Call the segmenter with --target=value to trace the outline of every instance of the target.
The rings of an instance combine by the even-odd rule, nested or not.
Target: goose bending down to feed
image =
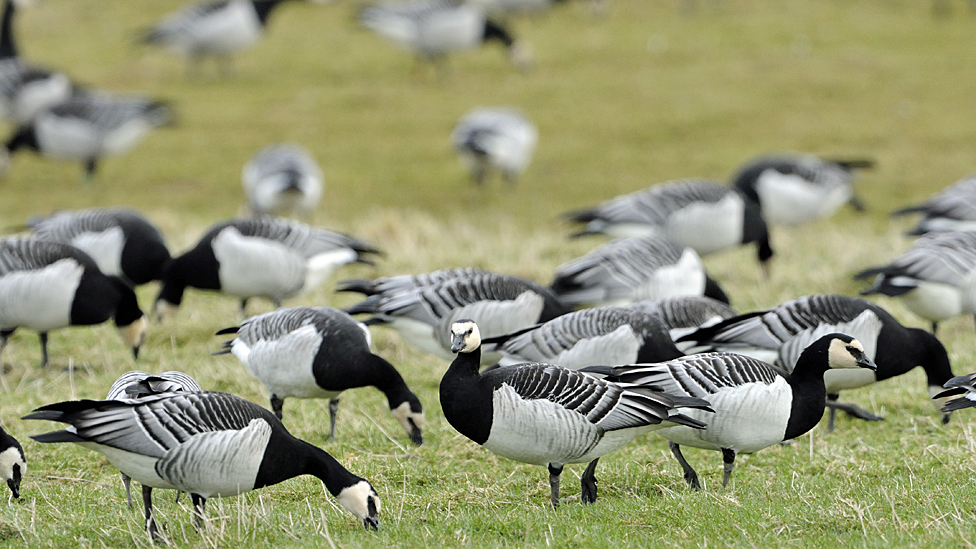
[[[229,497],[275,484],[303,474],[316,475],[344,509],[357,517],[368,528],[378,528],[379,498],[370,483],[348,471],[328,453],[290,434],[273,414],[260,406],[230,394],[216,392],[164,393],[135,399],[98,401],[94,400],[69,401],[43,406],[22,418],[55,421],[69,424],[70,428],[31,437],[39,443],[70,442],[101,453],[118,469],[144,486],[190,492],[198,526],[202,525],[205,500],[214,497]]]
[[[908,234],[913,235],[920,235],[937,231],[976,231],[976,173],[953,184],[927,199],[921,204],[910,206],[895,211],[890,215],[894,217],[917,213],[922,216],[915,227]]]
[[[192,249],[173,259],[164,270],[161,290],[156,301],[156,313],[162,317],[172,316],[181,303],[186,287],[217,291],[240,298],[242,316],[246,316],[245,308],[248,298],[261,297],[271,299],[278,308],[284,299],[307,293],[320,285],[340,266],[355,262],[371,264],[366,255],[380,253],[377,249],[362,241],[348,236],[286,219],[265,216],[256,218],[221,222],[211,228]]]
[[[947,351],[935,336],[921,329],[905,327],[884,309],[866,300],[842,295],[811,295],[787,302],[768,310],[745,314],[699,330],[680,339],[692,346],[691,351],[723,351],[744,354],[773,364],[789,372],[793,370],[804,348],[826,333],[839,332],[851,335],[863,344],[865,355],[877,365],[877,370],[829,370],[824,377],[830,410],[828,429],[833,430],[836,410],[843,410],[853,417],[870,420],[883,419],[853,405],[837,401],[842,390],[853,389],[904,374],[919,366],[926,372],[929,398],[941,391],[942,385],[953,376]],[[949,422],[949,414],[942,416],[943,423]]]
[[[0,240],[0,352],[16,328],[23,327],[39,332],[42,352],[42,365],[47,365],[49,360],[47,346],[48,332],[59,328],[99,324],[113,318],[123,340],[129,346],[136,358],[146,335],[147,321],[138,305],[135,292],[128,284],[118,277],[104,275],[88,255],[70,245],[31,238],[15,237]]]
[[[766,223],[761,214],[759,205],[735,189],[716,181],[703,179],[687,179],[658,184],[647,189],[614,198],[591,208],[569,212],[564,217],[585,227],[573,236],[604,234],[616,238],[636,236],[665,236],[704,255],[745,244],[755,243],[759,262],[765,266],[773,254]]]
[[[368,280],[364,279],[349,279],[337,282],[336,292],[354,292],[369,296],[386,293],[393,293],[431,286],[447,280],[478,275],[489,274],[485,270],[473,267],[459,267],[438,270],[433,272],[414,275],[399,275]]]
[[[647,236],[618,239],[602,245],[583,256],[557,267],[554,279],[550,287],[561,303],[570,308],[585,305],[625,305],[641,300],[690,295],[705,295],[727,303],[729,299],[719,285],[706,274],[700,257],[694,250],[665,237]]]
[[[253,214],[278,214],[290,212],[296,213],[309,220],[321,200],[323,189],[323,175],[320,167],[308,151],[296,145],[284,144],[277,144],[264,147],[243,167],[242,182],[247,198],[249,208]]]
[[[641,433],[676,425],[685,425],[692,429],[702,429],[708,420],[694,420],[682,413],[694,408],[710,409],[704,400],[672,395],[634,384],[610,382],[575,371],[544,363],[521,364],[479,372],[481,348],[481,340],[477,324],[469,319],[462,319],[451,326],[452,349],[457,355],[442,379],[439,391],[444,417],[460,433],[493,453],[513,460],[548,467],[552,507],[559,505],[559,479],[564,466],[570,463],[589,463],[581,479],[581,503],[593,503],[597,497],[595,470],[600,457],[625,445]]]
[[[420,446],[425,419],[421,403],[392,364],[371,352],[368,328],[340,310],[329,308],[296,307],[274,311],[246,319],[240,326],[219,331],[217,335],[235,333],[236,338],[223,344],[224,350],[215,354],[231,353],[239,359],[249,373],[267,387],[273,412],[281,420],[284,398],[329,398],[330,438],[335,438],[335,426],[340,394],[345,390],[365,386],[374,386],[386,395],[391,412],[414,443]]]
[[[163,268],[170,259],[170,254],[158,229],[136,211],[125,208],[93,208],[84,210],[56,212],[47,217],[30,219],[27,223],[36,238],[70,244],[85,252],[93,259],[103,274],[122,277],[132,284],[141,285],[161,278]]]
[[[946,390],[934,395],[933,398],[943,402],[942,411],[948,414],[953,411],[970,407],[976,406],[976,374],[968,374],[960,376],[953,377],[944,384]],[[948,400],[950,397],[963,395],[959,398]]]
[[[482,185],[493,170],[497,170],[509,184],[514,184],[530,163],[538,140],[538,131],[535,125],[518,110],[505,108],[480,108],[467,113],[456,125],[451,135],[451,141],[462,162],[478,185]]]
[[[907,251],[887,265],[863,270],[855,275],[856,279],[875,277],[874,284],[861,292],[862,295],[881,294],[898,298],[915,314],[930,321],[933,334],[937,332],[938,322],[963,314],[976,315],[976,232],[942,232],[926,235],[916,241]]]
[[[26,459],[22,446],[13,436],[9,434],[0,425],[0,480],[5,481],[10,491],[13,498],[19,498],[21,485],[23,477],[27,470]]]
[[[679,296],[668,298],[638,301],[625,307],[629,309],[654,316],[661,320],[667,328],[672,339],[677,342],[679,338],[702,327],[713,325],[721,321],[739,315],[736,311],[726,303],[707,296]],[[681,343],[676,346],[686,353],[688,348],[683,348]]]
[[[777,154],[752,160],[742,167],[734,178],[733,185],[749,198],[759,204],[763,218],[769,223],[781,225],[797,225],[832,216],[844,203],[849,203],[860,212],[864,210],[863,204],[854,191],[855,169],[873,168],[875,162],[867,159],[829,160],[808,154]]]
[[[668,440],[672,453],[682,467],[685,479],[692,488],[701,489],[697,474],[681,454],[680,445],[722,451],[724,465],[723,486],[729,483],[737,454],[755,452],[780,442],[798,437],[815,427],[822,417],[825,408],[826,394],[824,374],[833,369],[875,368],[858,340],[844,334],[835,333],[821,336],[802,352],[792,373],[784,375],[782,371],[762,361],[734,353],[708,353],[684,357],[664,363],[589,367],[582,371],[608,375],[609,380],[653,387],[670,394],[702,399],[709,403],[714,413],[705,414],[698,410],[688,410],[687,415],[706,424],[702,430],[679,426],[656,431]]]

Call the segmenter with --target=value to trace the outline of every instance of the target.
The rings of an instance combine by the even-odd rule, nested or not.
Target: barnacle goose
[[[6,482],[13,498],[19,498],[22,479],[27,470],[26,459],[22,446],[14,437],[9,434],[0,425],[0,478]]]
[[[160,279],[163,267],[170,259],[170,254],[164,242],[161,232],[137,211],[126,208],[92,208],[78,211],[58,211],[46,217],[29,219],[27,223],[36,238],[69,244],[82,250],[93,259],[104,274],[122,277],[132,284],[139,285]]]
[[[646,236],[618,239],[602,245],[583,256],[557,267],[554,279],[550,287],[561,303],[570,308],[582,305],[624,305],[637,301],[687,295],[706,295],[727,303],[728,298],[716,282],[707,276],[699,255],[692,248],[679,244],[667,237]]]
[[[920,235],[935,231],[976,231],[976,173],[958,181],[929,198],[920,204],[903,208],[895,211],[890,215],[894,217],[917,213],[923,215],[915,227],[910,231],[910,235]]]
[[[267,387],[273,412],[281,420],[284,398],[329,398],[330,438],[335,438],[335,425],[340,395],[344,390],[373,385],[386,395],[391,412],[414,443],[420,446],[425,419],[421,403],[392,364],[370,351],[370,339],[367,327],[342,311],[330,308],[297,307],[279,310],[248,318],[239,326],[218,331],[217,335],[235,333],[237,338],[225,343],[219,354],[231,353],[239,359],[249,373]]]
[[[426,61],[437,61],[453,53],[476,48],[487,42],[496,40],[508,50],[511,61],[517,68],[524,68],[531,64],[531,56],[527,45],[514,39],[508,31],[499,24],[487,18],[479,8],[452,0],[415,0],[387,2],[368,5],[359,12],[358,18],[361,25],[392,41]]]
[[[920,365],[926,373],[929,397],[940,392],[943,384],[953,376],[948,355],[943,345],[934,335],[917,328],[906,328],[884,309],[866,300],[842,295],[811,295],[787,302],[768,310],[745,314],[699,330],[680,339],[693,345],[691,350],[724,351],[748,355],[773,364],[791,372],[805,347],[824,334],[834,332],[847,333],[863,343],[865,355],[877,364],[877,370],[830,370],[824,376],[830,410],[828,429],[833,431],[835,411],[839,409],[861,419],[878,420],[883,419],[852,405],[837,402],[840,391],[858,388],[906,373]],[[950,420],[947,413],[942,419],[944,424]]]
[[[502,108],[478,108],[464,115],[456,125],[451,135],[451,141],[461,160],[477,184],[482,185],[493,169],[499,171],[508,183],[515,183],[528,166],[532,158],[538,139],[538,131],[535,125],[516,109]]]
[[[99,161],[104,156],[122,154],[133,148],[153,129],[170,123],[172,116],[171,109],[162,102],[137,97],[117,96],[95,91],[82,91],[75,94],[70,98],[39,113],[33,120],[17,129],[7,141],[0,157],[0,169],[6,169],[10,161],[10,155],[21,149],[32,150],[45,157],[73,160],[84,162],[86,178],[93,178]]]
[[[178,392],[199,392],[203,390],[194,379],[185,373],[177,371],[170,371],[159,374],[152,374],[141,371],[129,371],[118,378],[109,389],[106,400],[134,399],[150,395]],[[145,526],[154,538],[158,536],[158,528],[152,514],[152,487],[143,484],[142,490],[146,522]],[[125,472],[121,473],[129,508],[132,509],[131,486],[131,479]]]
[[[670,394],[703,399],[709,403],[714,413],[705,414],[697,410],[688,410],[687,415],[706,424],[702,430],[679,426],[656,431],[668,440],[672,453],[682,467],[685,479],[692,488],[701,489],[697,474],[681,454],[680,445],[722,451],[724,466],[723,487],[729,483],[737,453],[752,453],[772,445],[800,436],[815,427],[823,415],[826,397],[824,374],[833,369],[876,368],[859,341],[845,334],[833,333],[822,336],[803,350],[792,372],[784,375],[781,370],[757,359],[733,353],[709,353],[689,356],[662,363],[590,367],[583,371],[610,375],[607,379],[653,387]]]
[[[626,308],[643,313],[653,315],[660,319],[667,328],[672,339],[676,341],[681,337],[696,330],[701,327],[713,325],[721,321],[739,315],[736,311],[726,303],[710,297],[702,296],[679,296],[654,300],[644,300],[629,304]],[[688,348],[683,348],[681,344],[677,344],[678,348],[686,352]]]
[[[458,267],[438,270],[433,272],[414,275],[399,275],[379,278],[371,280],[363,279],[349,279],[337,282],[336,292],[351,292],[360,293],[367,296],[371,296],[388,292],[393,293],[435,285],[443,281],[457,278],[468,277],[474,275],[489,274],[485,270],[474,267]]]
[[[278,214],[286,212],[294,212],[309,220],[320,202],[323,190],[323,177],[322,170],[309,152],[301,146],[286,144],[273,144],[262,149],[243,167],[242,182],[250,210],[255,214]]]
[[[589,365],[626,364],[640,362],[660,362],[684,355],[675,345],[661,320],[652,315],[617,307],[600,307],[571,312],[535,326],[507,335],[483,339],[483,351],[492,350],[501,354],[500,366],[531,362],[543,362],[571,369],[577,369]]]
[[[370,263],[364,255],[380,253],[369,244],[351,237],[283,218],[263,217],[221,222],[212,227],[192,249],[173,259],[164,270],[161,290],[156,301],[156,314],[162,317],[172,316],[180,304],[186,287],[218,291],[241,298],[241,310],[244,317],[246,301],[252,297],[263,297],[273,300],[277,308],[283,300],[310,291],[320,285],[338,267],[352,262]]]
[[[545,363],[521,364],[479,372],[481,360],[481,339],[477,324],[469,319],[462,319],[451,325],[452,351],[458,354],[443,377],[439,387],[440,400],[445,418],[460,433],[493,453],[520,462],[545,466],[550,472],[551,506],[559,505],[559,478],[565,464],[590,462],[581,478],[581,503],[593,503],[597,497],[595,469],[600,457],[627,444],[640,433],[680,424],[696,430],[705,426],[704,421],[692,420],[675,409],[686,407],[709,409],[702,399],[671,395],[637,385],[613,383],[572,370]]]
[[[899,298],[915,314],[932,322],[932,332],[936,334],[938,322],[963,314],[976,314],[976,285],[972,284],[976,276],[976,232],[953,231],[927,234],[917,240],[907,251],[887,265],[863,270],[855,275],[856,279],[875,277],[874,284],[861,292],[862,295],[881,294]]]
[[[874,162],[866,159],[848,160],[828,160],[809,154],[780,154],[763,157],[749,161],[735,176],[733,185],[749,198],[760,205],[762,216],[768,223],[783,225],[797,225],[832,216],[844,203],[849,203],[858,210],[863,210],[863,205],[854,192],[854,169],[873,168]]]
[[[941,409],[944,413],[948,414],[955,410],[976,406],[976,374],[965,375],[953,377],[944,384],[946,390],[934,395],[933,398],[944,402]],[[963,395],[959,398],[948,400],[949,397]]]
[[[767,225],[761,214],[759,205],[736,190],[716,181],[703,179],[687,179],[658,184],[647,189],[614,198],[591,208],[569,212],[564,216],[573,222],[584,224],[584,228],[573,236],[605,234],[615,238],[635,236],[665,236],[704,255],[744,244],[756,243],[759,262],[765,265],[772,256]]]
[[[38,408],[23,418],[55,421],[71,424],[70,428],[30,437],[41,443],[71,442],[101,453],[117,468],[145,486],[190,492],[198,524],[202,524],[206,498],[232,496],[278,483],[303,474],[315,475],[345,509],[357,517],[368,528],[378,528],[379,498],[369,482],[351,473],[325,451],[293,436],[271,412],[242,398],[220,392],[164,393],[135,399],[66,401]]]
[[[19,327],[39,331],[42,351],[42,365],[48,365],[47,336],[49,331],[65,327],[99,324],[113,317],[123,340],[132,350],[135,357],[146,335],[147,321],[139,307],[133,289],[120,278],[104,275],[88,255],[70,245],[31,238],[16,237],[0,239],[0,352],[10,336]]]
[[[372,314],[364,323],[368,325],[388,325],[397,331],[401,338],[422,351],[450,360],[453,356],[451,352],[450,328],[454,321],[463,318],[473,318],[479,323],[486,337],[502,335],[544,322],[568,312],[548,289],[532,282],[515,277],[490,273],[478,273],[447,279],[430,286],[377,294],[345,309],[350,314]],[[493,364],[501,357],[496,353],[484,353],[485,364]]]

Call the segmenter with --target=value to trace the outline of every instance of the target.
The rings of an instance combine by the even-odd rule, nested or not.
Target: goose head
[[[5,480],[11,492],[13,498],[19,498],[20,494],[20,486],[23,475],[26,471],[26,463],[23,455],[20,449],[15,446],[12,446],[0,453],[0,477]]]
[[[422,430],[425,425],[425,417],[422,406],[416,396],[410,393],[402,403],[390,410],[394,417],[401,425],[414,444],[422,445],[423,441]]]
[[[481,339],[480,332],[476,323],[470,319],[462,319],[453,323],[451,327],[451,351],[454,353],[470,353],[481,347]]]
[[[877,366],[865,353],[863,345],[856,339],[850,336],[840,333],[823,336],[830,339],[827,353],[829,369],[842,369],[865,368],[871,370],[877,370]]]
[[[361,520],[364,528],[376,530],[379,526],[378,514],[380,510],[381,503],[375,490],[368,481],[361,479],[356,483],[341,490],[337,497],[341,506]]]

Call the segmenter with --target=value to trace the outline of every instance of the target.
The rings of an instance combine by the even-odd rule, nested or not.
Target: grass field
[[[243,204],[240,168],[257,149],[277,140],[299,142],[317,155],[328,183],[317,223],[371,240],[388,253],[377,266],[342,269],[337,278],[423,272],[448,266],[475,265],[548,283],[556,266],[593,248],[600,240],[568,241],[558,213],[669,179],[698,176],[727,179],[744,160],[769,151],[800,150],[835,156],[869,156],[879,164],[858,183],[869,212],[842,211],[831,219],[798,229],[774,229],[772,276],[764,279],[749,248],[706,257],[708,269],[743,312],[811,293],[857,293],[851,273],[892,258],[908,246],[907,221],[890,222],[886,214],[975,171],[976,20],[958,0],[950,17],[933,18],[930,2],[899,0],[699,0],[691,12],[686,1],[610,0],[607,15],[593,18],[587,2],[571,2],[544,16],[511,20],[514,32],[531,43],[537,59],[533,71],[517,73],[496,46],[458,56],[441,72],[424,66],[354,24],[355,3],[288,4],[273,16],[266,40],[238,59],[234,78],[218,78],[212,66],[202,78],[187,80],[181,61],[131,45],[137,31],[179,7],[183,0],[44,0],[16,21],[22,54],[95,87],[142,92],[173,101],[179,119],[124,156],[105,160],[97,180],[83,185],[80,166],[19,154],[0,184],[0,226],[18,226],[28,216],[63,208],[122,205],[139,208],[164,230],[174,253],[192,244],[211,223],[236,215]],[[379,532],[366,532],[309,476],[235,498],[209,501],[207,532],[194,532],[187,497],[174,504],[172,492],[157,491],[156,505],[174,543],[181,546],[452,547],[973,546],[976,415],[962,411],[943,427],[927,400],[921,371],[842,396],[888,418],[877,425],[841,419],[833,434],[820,427],[794,444],[739,458],[731,486],[723,490],[719,453],[690,450],[686,454],[708,487],[699,493],[688,490],[663,440],[651,435],[600,461],[600,501],[586,509],[579,505],[578,465],[563,475],[563,507],[550,511],[545,470],[496,458],[455,432],[441,416],[436,387],[448,364],[408,348],[392,333],[376,329],[375,349],[399,368],[427,408],[426,444],[412,448],[377,391],[363,388],[343,395],[336,441],[327,440],[327,402],[287,400],[284,424],[372,482],[384,503]],[[17,332],[4,352],[0,389],[0,422],[25,445],[29,463],[21,500],[0,506],[0,545],[38,547],[150,547],[139,510],[127,511],[117,472],[101,455],[77,447],[37,445],[28,438],[53,426],[18,419],[39,405],[75,398],[101,398],[117,375],[130,369],[187,371],[206,388],[228,391],[267,406],[263,389],[232,357],[210,357],[223,340],[211,334],[238,321],[236,300],[190,291],[175,322],[154,326],[138,362],[133,360],[109,325],[52,333],[50,366],[41,370],[36,334]],[[469,184],[447,141],[454,122],[469,109],[481,105],[516,105],[538,124],[541,138],[534,162],[517,186]],[[976,347],[971,319],[957,319],[939,329],[957,373],[973,372]],[[287,304],[347,305],[352,297],[332,295],[332,284]],[[881,302],[907,325],[925,325],[894,301]],[[139,289],[147,309],[157,288]]]

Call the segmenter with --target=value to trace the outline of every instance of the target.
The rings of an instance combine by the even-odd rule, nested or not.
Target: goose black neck
[[[507,48],[511,47],[514,42],[514,40],[508,31],[498,24],[490,20],[486,20],[483,38],[483,42],[488,42],[492,40],[496,40],[503,44]]]
[[[460,352],[450,366],[441,381],[439,391],[441,406],[445,417],[455,429],[478,444],[485,444],[491,431],[493,409],[492,404],[492,387],[484,383],[479,372],[481,357],[481,347],[469,353]]]
[[[785,434],[784,440],[795,438],[813,429],[823,416],[826,400],[826,389],[824,379],[824,375],[828,368],[828,345],[814,344],[803,351],[799,358],[793,372],[786,378],[792,390],[792,401],[790,415]]]
[[[5,0],[2,18],[0,21],[0,59],[14,58],[18,56],[18,52],[13,40],[13,21],[15,8],[13,0]]]
[[[946,349],[940,341],[932,334],[924,330],[911,327],[910,332],[915,336],[915,340],[920,344],[916,346],[921,355],[912,363],[922,365],[927,377],[927,384],[930,386],[943,387],[946,382],[954,376]]]
[[[319,478],[333,496],[337,496],[345,488],[355,484],[363,479],[347,471],[336,459],[323,450],[309,443],[296,438],[286,433],[281,434],[288,440],[272,438],[267,447],[255,483],[255,489],[275,484],[300,475],[308,474]]]
[[[33,126],[29,126],[20,127],[8,140],[5,145],[8,153],[12,153],[20,149],[24,148],[35,151],[39,151],[39,147]]]
[[[117,308],[114,317],[115,324],[120,327],[128,326],[140,318],[144,316],[142,311],[139,306],[136,294],[130,285],[118,277],[109,277],[117,289],[120,295]]]
[[[332,391],[341,391],[359,387],[374,386],[386,396],[391,410],[404,402],[416,400],[400,374],[393,365],[383,358],[368,351],[361,352],[353,365],[349,366],[349,356],[353,355],[354,351],[345,347],[340,343],[336,345],[321,345],[313,372],[317,384],[324,389]]]

